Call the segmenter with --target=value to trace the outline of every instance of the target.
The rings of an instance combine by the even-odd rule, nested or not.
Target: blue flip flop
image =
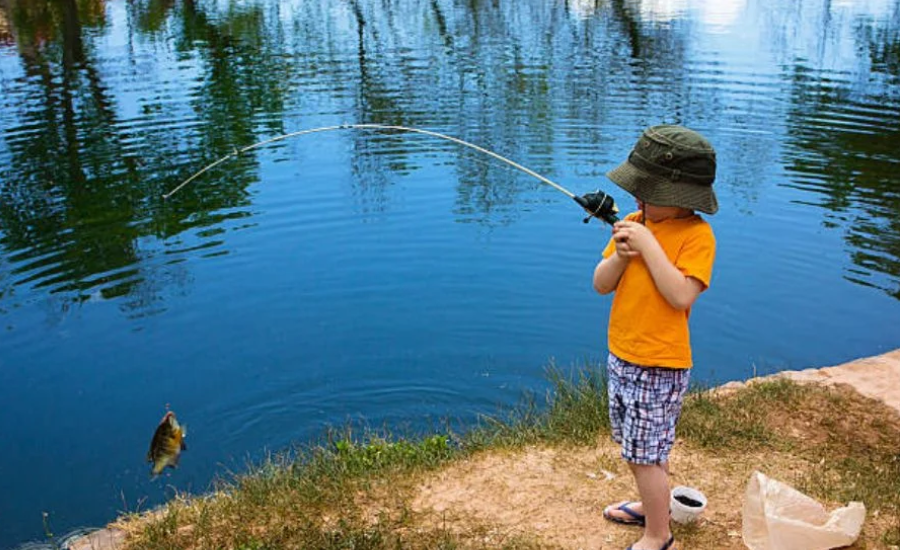
[[[674,544],[675,538],[674,540],[674,535],[671,535],[669,539],[659,550],[670,550],[670,549],[674,550],[673,546]],[[633,550],[633,546],[629,546],[626,550]]]
[[[633,510],[630,506],[636,504],[635,502],[626,502],[613,509],[624,512],[629,518],[622,518],[610,515],[607,510],[609,508],[603,510],[603,517],[609,521],[616,523],[627,525],[634,525],[645,526],[645,516]]]

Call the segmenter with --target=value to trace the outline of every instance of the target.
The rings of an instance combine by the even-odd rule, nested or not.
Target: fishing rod
[[[161,195],[165,201],[177,192],[204,173],[232,158],[254,149],[292,137],[321,132],[350,129],[387,130],[410,132],[426,135],[450,141],[488,155],[509,165],[549,185],[571,198],[590,214],[582,221],[587,224],[593,216],[611,225],[618,221],[618,210],[611,196],[599,190],[579,196],[547,178],[503,156],[479,146],[461,139],[436,132],[422,129],[393,125],[369,124],[343,124],[338,125],[314,128],[284,134],[235,150],[231,153],[211,163],[189,177],[169,192]]]

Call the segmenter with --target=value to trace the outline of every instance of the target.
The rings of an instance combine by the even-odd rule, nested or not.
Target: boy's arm
[[[669,304],[677,310],[684,310],[690,307],[704,289],[703,283],[694,277],[684,275],[667,257],[661,246],[653,238],[653,243],[648,245],[642,254],[645,263],[657,288]]]
[[[618,248],[622,245],[616,244],[616,251],[598,263],[595,269],[593,277],[593,286],[596,291],[601,294],[607,294],[615,290],[622,275],[629,262],[629,258],[623,254],[618,253]]]
[[[643,225],[626,220],[615,223],[614,232],[617,243],[620,238],[625,241],[632,253],[638,253],[642,256],[657,289],[671,306],[678,310],[684,310],[690,307],[705,288],[705,284],[701,280],[683,273],[669,260],[661,246],[650,230]]]

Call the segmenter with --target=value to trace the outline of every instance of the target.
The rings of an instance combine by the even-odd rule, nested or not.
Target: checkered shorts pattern
[[[681,412],[683,397],[689,385],[690,369],[677,369],[657,367],[645,367],[628,362],[610,353],[608,359],[608,380],[609,412],[614,440],[622,446],[622,456],[628,463],[647,465],[667,462],[675,437],[675,427]]]

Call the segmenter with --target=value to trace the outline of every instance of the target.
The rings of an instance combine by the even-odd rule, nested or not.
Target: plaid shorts
[[[675,439],[675,427],[681,412],[683,397],[689,385],[690,369],[678,369],[658,367],[645,367],[628,362],[610,353],[608,359],[608,379],[609,413],[614,440],[622,446],[622,457],[629,463],[646,465],[666,463]]]

